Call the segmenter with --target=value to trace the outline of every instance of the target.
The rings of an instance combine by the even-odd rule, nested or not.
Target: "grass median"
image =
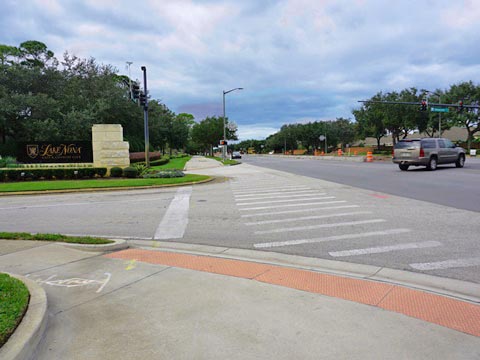
[[[91,237],[82,237],[68,236],[60,234],[35,234],[16,232],[0,232],[0,239],[5,240],[21,240],[44,241],[63,242],[67,243],[86,244],[94,245],[109,244],[114,242],[108,239]]]
[[[19,280],[8,275],[9,274],[0,273],[0,347],[5,344],[8,339],[21,321],[27,309],[30,295],[26,286]]]
[[[193,182],[197,182],[205,180],[209,178],[209,176],[190,174],[186,174],[185,177],[175,178],[125,179],[103,179],[81,180],[66,180],[44,181],[30,181],[6,183],[0,183],[0,193],[22,192],[35,191],[62,190],[88,189],[109,188],[136,187],[151,186],[172,185]]]
[[[175,158],[170,159],[168,163],[163,165],[156,166],[152,166],[151,169],[156,170],[175,169],[182,170],[185,168],[185,164],[191,159],[191,156],[185,156],[187,157]]]

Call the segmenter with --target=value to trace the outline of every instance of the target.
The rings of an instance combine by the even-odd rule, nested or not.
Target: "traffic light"
[[[146,105],[146,95],[142,92],[140,92],[139,96],[139,100],[140,106],[141,106],[145,107]]]
[[[459,113],[462,113],[464,109],[463,102],[464,101],[460,100],[458,105],[460,106],[457,108],[457,109]]]
[[[225,140],[220,140],[220,145],[227,145],[227,141]]]
[[[133,82],[132,85],[131,99],[135,102],[139,99],[140,89],[140,88],[137,82]]]
[[[426,100],[424,98],[421,102],[421,111],[427,111],[427,105],[428,105]]]

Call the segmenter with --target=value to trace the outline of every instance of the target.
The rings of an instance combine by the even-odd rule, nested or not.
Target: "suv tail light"
[[[421,147],[420,148],[420,152],[419,156],[421,157],[425,157],[424,149]]]

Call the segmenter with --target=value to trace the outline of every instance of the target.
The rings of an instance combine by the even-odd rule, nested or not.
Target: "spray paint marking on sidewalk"
[[[154,235],[154,240],[162,240],[183,238],[188,222],[189,205],[192,188],[190,185],[189,187],[179,188],[176,193]]]
[[[100,293],[110,280],[111,278],[111,273],[105,272],[106,279],[102,280],[88,279],[80,278],[58,279],[54,279],[58,276],[56,274],[51,276],[44,280],[39,279],[35,280],[38,284],[44,284],[52,286],[69,288],[93,285],[100,285],[100,286],[95,293]]]

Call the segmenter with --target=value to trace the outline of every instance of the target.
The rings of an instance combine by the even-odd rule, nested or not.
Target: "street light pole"
[[[128,69],[129,85],[130,98],[131,96],[132,98],[132,88],[131,75],[130,66],[134,63],[130,61],[128,61],[126,62]]]
[[[243,90],[243,88],[239,87],[240,88],[235,88],[227,91],[223,90],[223,140],[222,153],[222,157],[225,162],[226,159],[226,144],[225,146],[226,140],[226,120],[225,101],[225,95],[236,90]]]

